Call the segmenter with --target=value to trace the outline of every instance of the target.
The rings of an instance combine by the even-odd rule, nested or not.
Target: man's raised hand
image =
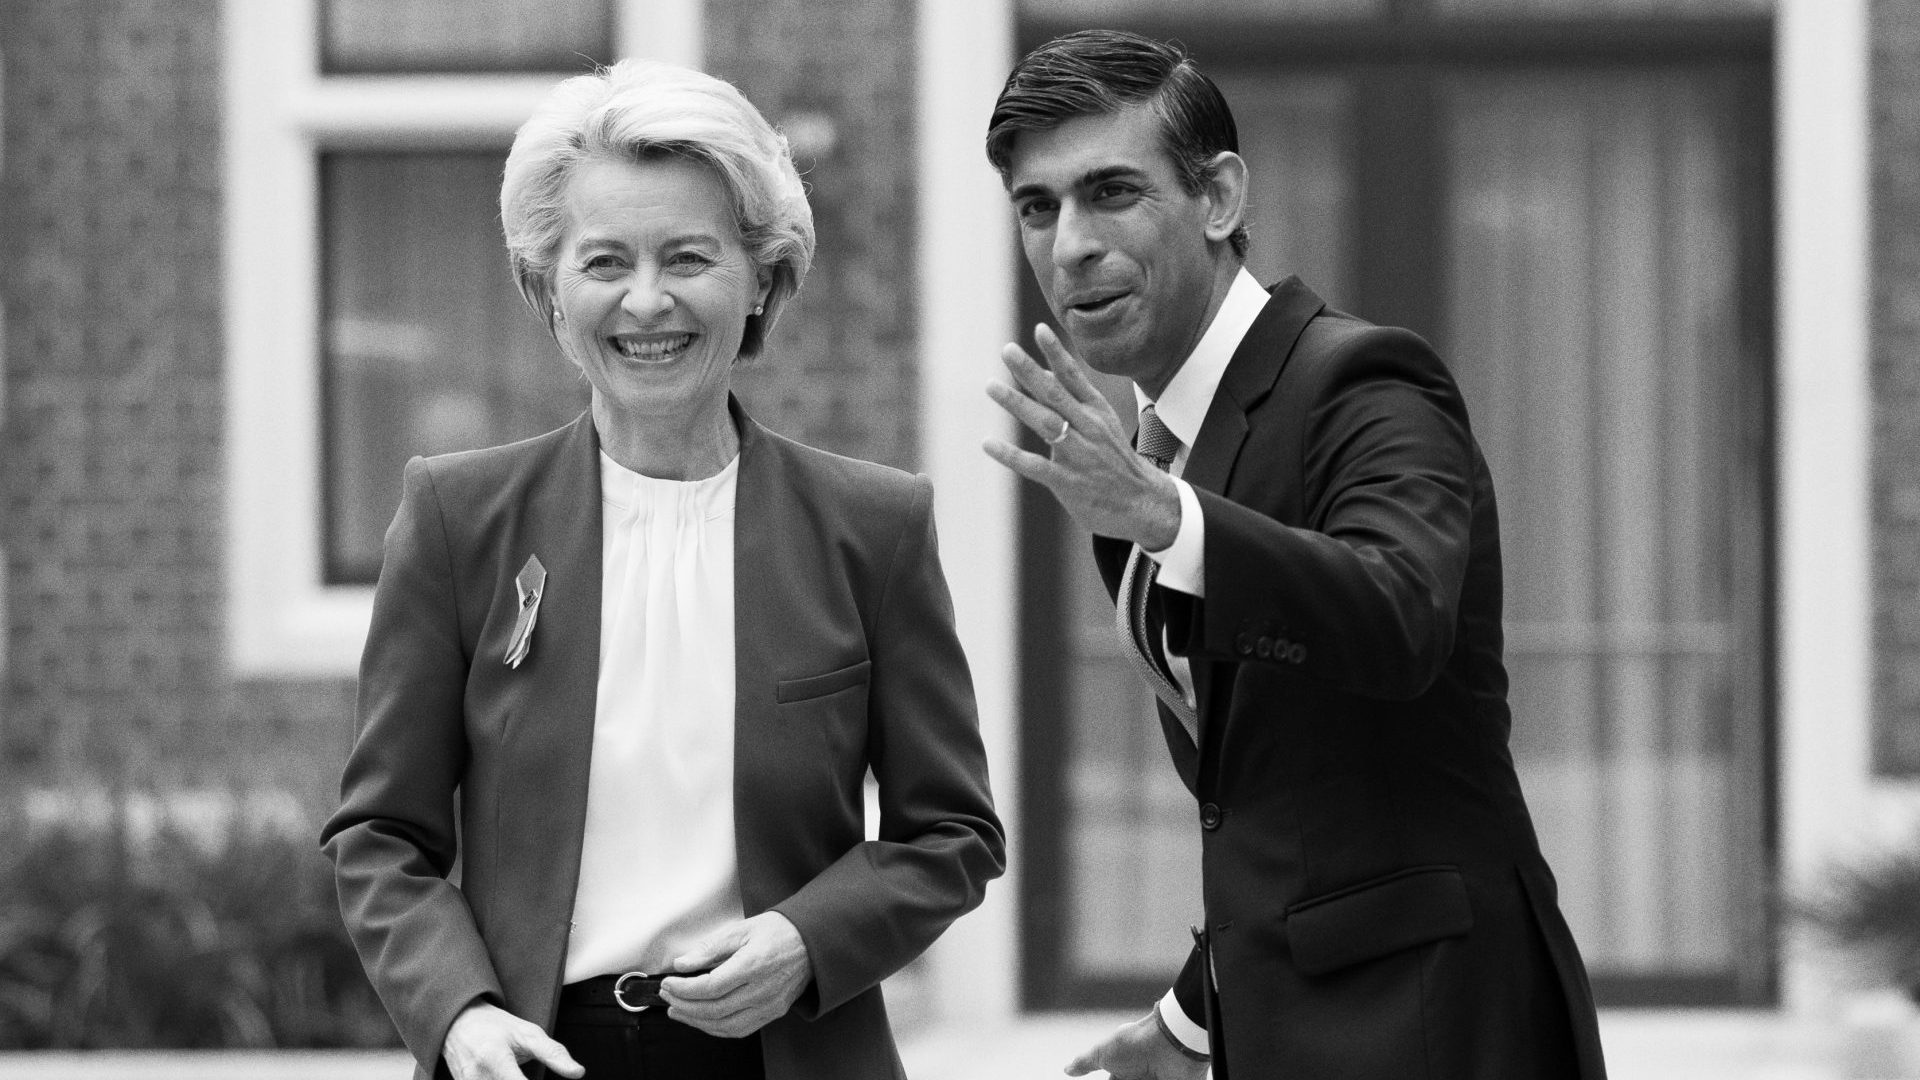
[[[1009,342],[1001,356],[1014,382],[990,381],[988,396],[1050,446],[1046,455],[1023,450],[1002,439],[990,438],[982,446],[988,455],[1026,479],[1044,485],[1077,523],[1095,534],[1139,543],[1150,552],[1171,546],[1180,526],[1180,498],[1173,480],[1133,451],[1126,428],[1089,376],[1083,364],[1071,354],[1052,329],[1043,324],[1035,328],[1035,340],[1050,364],[1044,368],[1024,348]]]

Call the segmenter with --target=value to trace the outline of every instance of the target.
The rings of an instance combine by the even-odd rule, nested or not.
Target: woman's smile
[[[619,335],[608,338],[608,344],[617,352],[628,359],[644,363],[666,363],[676,359],[685,353],[697,335],[690,333]]]
[[[595,158],[576,166],[565,189],[565,221],[554,282],[555,339],[592,386],[592,409],[605,448],[626,466],[655,475],[684,478],[710,475],[730,458],[733,447],[726,402],[748,320],[767,299],[771,276],[747,252],[725,184],[710,166],[686,158],[671,157]]]

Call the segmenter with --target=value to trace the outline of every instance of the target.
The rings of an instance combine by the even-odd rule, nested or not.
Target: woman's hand
[[[661,996],[669,1004],[668,1017],[720,1037],[737,1038],[749,1035],[786,1013],[811,980],[810,958],[799,932],[785,916],[771,910],[725,928],[674,960],[675,969],[686,970],[714,967],[710,974],[694,977],[669,977],[662,981]]]
[[[491,1004],[477,1001],[462,1011],[450,1026],[442,1050],[455,1080],[524,1080],[518,1063],[536,1059],[559,1076],[577,1080],[586,1072],[560,1044],[535,1025]]]

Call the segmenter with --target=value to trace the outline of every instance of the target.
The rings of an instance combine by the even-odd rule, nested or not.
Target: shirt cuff
[[[1158,552],[1150,551],[1145,553],[1159,564],[1155,583],[1195,597],[1204,597],[1204,520],[1198,498],[1190,484],[1179,478],[1174,478],[1180,499],[1181,517],[1176,537],[1170,546]]]
[[[1170,989],[1156,1006],[1163,1027],[1173,1038],[1190,1052],[1204,1056],[1210,1054],[1210,1038],[1206,1029],[1192,1021],[1184,1012],[1173,993]]]

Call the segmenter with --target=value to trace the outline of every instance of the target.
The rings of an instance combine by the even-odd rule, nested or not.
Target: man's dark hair
[[[1212,161],[1222,151],[1238,152],[1237,128],[1223,94],[1180,47],[1123,31],[1085,30],[1057,37],[1033,50],[1013,68],[996,102],[986,140],[986,157],[1008,183],[1013,142],[1020,132],[1047,130],[1071,118],[1111,113],[1146,103],[1161,120],[1162,140],[1186,193],[1198,196],[1213,179]],[[1249,244],[1244,224],[1228,238],[1236,255],[1244,258]]]

